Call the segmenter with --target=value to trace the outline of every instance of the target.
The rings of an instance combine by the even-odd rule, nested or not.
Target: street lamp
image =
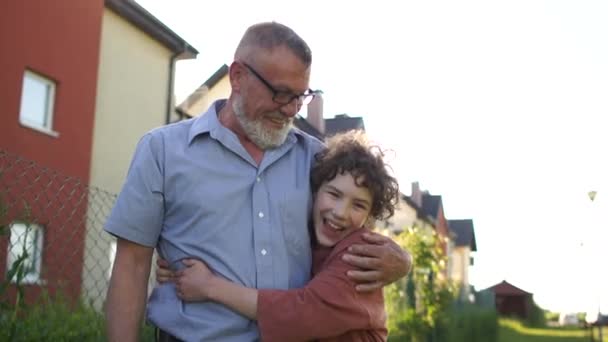
[[[601,314],[601,300],[599,299],[600,293],[602,291],[598,291],[598,312],[596,322],[598,323],[599,335],[599,342],[603,342],[603,338],[602,325],[603,322]],[[597,191],[589,191],[588,194],[589,199],[590,199],[593,203],[597,195]]]

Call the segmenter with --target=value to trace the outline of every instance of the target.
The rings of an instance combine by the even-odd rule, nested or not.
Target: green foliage
[[[530,327],[534,327],[539,328],[546,327],[547,319],[544,310],[537,305],[534,301],[531,301],[529,314],[527,320],[526,318],[525,324]]]
[[[12,329],[10,336],[2,335],[2,340],[7,339],[13,341],[104,341],[103,316],[97,312],[91,307],[83,304],[79,304],[72,308],[63,300],[47,300],[42,303],[27,309],[20,314],[20,319],[10,322],[0,321],[0,331],[7,332]]]
[[[471,304],[461,304],[453,306],[448,315],[449,318],[438,328],[438,341],[449,342],[488,342],[497,341],[498,335],[498,316],[495,310],[481,307]]]
[[[28,253],[25,243],[23,248],[9,267],[5,277],[0,280],[0,341],[106,341],[104,317],[91,306],[83,303],[76,304],[58,294],[52,297],[44,292],[39,302],[35,305],[27,306],[25,299],[26,293],[23,284],[23,280],[27,273],[27,264]],[[10,226],[7,220],[8,208],[0,195],[0,237],[6,238],[9,234]],[[150,326],[143,326],[140,333],[141,341],[154,341],[154,329]],[[31,222],[31,211],[28,205],[23,203],[23,212],[17,220],[23,222]],[[14,288],[16,293],[12,300],[8,293],[9,288]],[[26,235],[30,233],[29,225],[26,225]]]
[[[544,313],[545,318],[546,322],[558,322],[559,320],[560,313],[556,312],[552,312],[548,310],[547,309]]]
[[[447,310],[454,299],[454,288],[444,277],[446,258],[440,246],[439,238],[435,232],[424,231],[414,227],[405,230],[394,238],[396,242],[410,252],[414,261],[414,268],[408,277],[385,288],[385,300],[388,319],[387,325],[391,336],[390,340],[401,341],[422,341],[431,334],[439,323],[446,320]]]
[[[14,322],[8,319],[6,314],[11,314],[11,312],[0,312],[0,341],[107,341],[104,316],[89,305],[84,303],[70,304],[68,300],[58,296],[51,298],[45,295],[45,299],[38,304],[20,312],[19,319]],[[154,328],[145,324],[140,331],[140,341],[154,341]]]

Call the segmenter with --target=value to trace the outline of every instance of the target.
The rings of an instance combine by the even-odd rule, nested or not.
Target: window
[[[57,133],[52,130],[52,120],[56,85],[55,82],[33,72],[26,70],[24,74],[22,92],[20,112],[20,124],[57,137]]]
[[[23,283],[35,283],[39,282],[40,278],[43,240],[42,227],[36,224],[22,223],[13,223],[10,228],[10,243],[8,248],[7,267],[7,272],[11,270],[13,265],[19,258],[27,253],[24,263],[24,276],[22,280]],[[14,283],[16,279],[15,276],[9,280]]]

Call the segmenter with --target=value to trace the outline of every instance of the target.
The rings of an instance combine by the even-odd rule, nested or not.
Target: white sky
[[[395,150],[394,166],[404,193],[409,194],[411,181],[420,181],[421,187],[442,196],[448,219],[473,218],[478,248],[471,281],[479,290],[504,280],[531,292],[542,307],[553,310],[586,311],[597,308],[599,288],[608,289],[608,272],[605,268],[607,235],[608,192],[607,127],[603,120],[608,112],[608,1],[577,0],[458,1],[263,1],[137,0],[141,4],[201,52],[197,60],[178,62],[176,81],[177,101],[184,99],[224,63],[230,64],[237,42],[247,26],[259,21],[275,20],[293,27],[313,49],[312,88],[324,90],[326,118],[342,113],[363,117],[368,133],[385,146]],[[599,191],[593,204],[587,196],[589,190]],[[604,291],[602,306],[608,312],[608,292]],[[600,258],[605,265],[600,272]]]

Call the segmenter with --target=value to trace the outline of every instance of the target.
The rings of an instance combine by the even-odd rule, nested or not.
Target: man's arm
[[[357,244],[350,247],[347,254],[343,255],[343,260],[357,269],[347,271],[348,277],[358,283],[356,287],[357,291],[364,292],[372,291],[392,283],[408,274],[412,266],[412,259],[409,253],[390,238],[373,232],[370,232],[363,235],[363,239],[370,243],[366,245]]]
[[[143,246],[118,237],[116,255],[106,301],[106,320],[108,341],[113,342],[123,341],[134,342],[138,340],[138,335],[141,324],[147,296],[147,287],[150,271],[153,248]]]

